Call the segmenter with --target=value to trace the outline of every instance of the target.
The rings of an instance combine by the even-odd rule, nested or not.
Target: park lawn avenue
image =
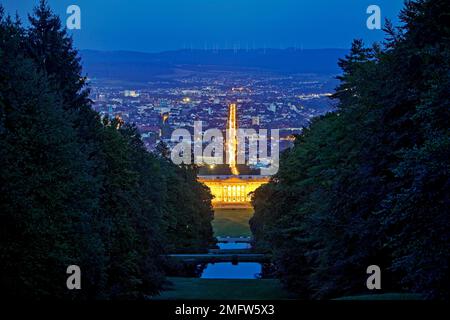
[[[239,236],[251,236],[251,232],[249,226],[249,221],[253,214],[253,209],[246,208],[248,209],[214,209],[214,219],[212,223],[214,231],[215,236],[228,236],[232,237]]]
[[[156,300],[247,300],[268,300],[291,299],[294,298],[283,289],[279,280],[275,279],[209,279],[193,278],[169,277],[168,280],[172,283],[160,295],[152,298]]]

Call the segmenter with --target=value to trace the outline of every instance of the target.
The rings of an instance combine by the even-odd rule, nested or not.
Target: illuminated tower
[[[237,109],[236,104],[230,104],[228,110],[228,118],[226,126],[227,135],[224,148],[224,152],[226,156],[229,167],[231,170],[232,176],[223,177],[223,176],[210,175],[198,176],[199,181],[203,183],[210,189],[213,196],[212,204],[214,208],[231,208],[235,209],[248,208],[252,208],[251,198],[250,194],[256,190],[260,186],[269,182],[270,178],[266,176],[256,175],[238,175],[240,174],[237,168],[238,150],[238,136],[237,117],[236,113]]]
[[[171,128],[168,121],[169,117],[170,116],[168,112],[166,112],[161,115],[160,139],[170,139],[171,132]]]
[[[239,173],[236,166],[237,164],[237,149],[238,149],[237,130],[236,104],[230,104],[228,114],[228,140],[226,146],[227,150],[226,151],[230,169],[233,175],[238,175]]]

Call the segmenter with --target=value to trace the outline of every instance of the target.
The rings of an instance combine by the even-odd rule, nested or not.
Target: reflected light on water
[[[260,263],[248,262],[242,262],[234,265],[230,262],[225,262],[221,263],[209,263],[204,270],[200,278],[209,279],[253,279],[258,278],[258,275],[262,272],[262,267]]]

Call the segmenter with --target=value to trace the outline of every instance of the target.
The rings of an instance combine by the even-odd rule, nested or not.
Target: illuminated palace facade
[[[229,107],[227,128],[228,132],[227,140],[225,145],[227,157],[229,160],[229,165],[232,175],[217,175],[219,176],[209,175],[199,176],[199,181],[203,183],[210,188],[213,198],[212,203],[214,208],[251,208],[251,200],[250,193],[254,191],[259,187],[269,181],[269,176],[253,175],[239,175],[237,164],[237,153],[238,149],[236,104],[231,104]]]
[[[204,183],[210,188],[211,192],[214,197],[212,203],[214,208],[251,208],[250,197],[250,193],[254,191],[259,187],[269,181],[269,177],[257,176],[202,176],[199,180]]]

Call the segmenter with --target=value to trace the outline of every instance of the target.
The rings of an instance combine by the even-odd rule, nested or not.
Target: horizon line
[[[173,52],[182,51],[207,51],[211,52],[226,51],[244,52],[257,51],[287,51],[285,50],[300,51],[327,50],[350,50],[350,47],[346,48],[333,47],[313,48],[304,48],[292,47],[280,48],[268,47],[266,48],[263,47],[259,48],[254,48],[250,49],[244,48],[235,49],[233,48],[221,48],[217,49],[211,48],[212,49],[196,48],[187,48],[169,49],[165,49],[152,51],[148,51],[128,49],[112,49],[114,50],[105,49],[79,48],[76,50],[81,51],[107,52],[128,52],[133,53],[152,54]]]

